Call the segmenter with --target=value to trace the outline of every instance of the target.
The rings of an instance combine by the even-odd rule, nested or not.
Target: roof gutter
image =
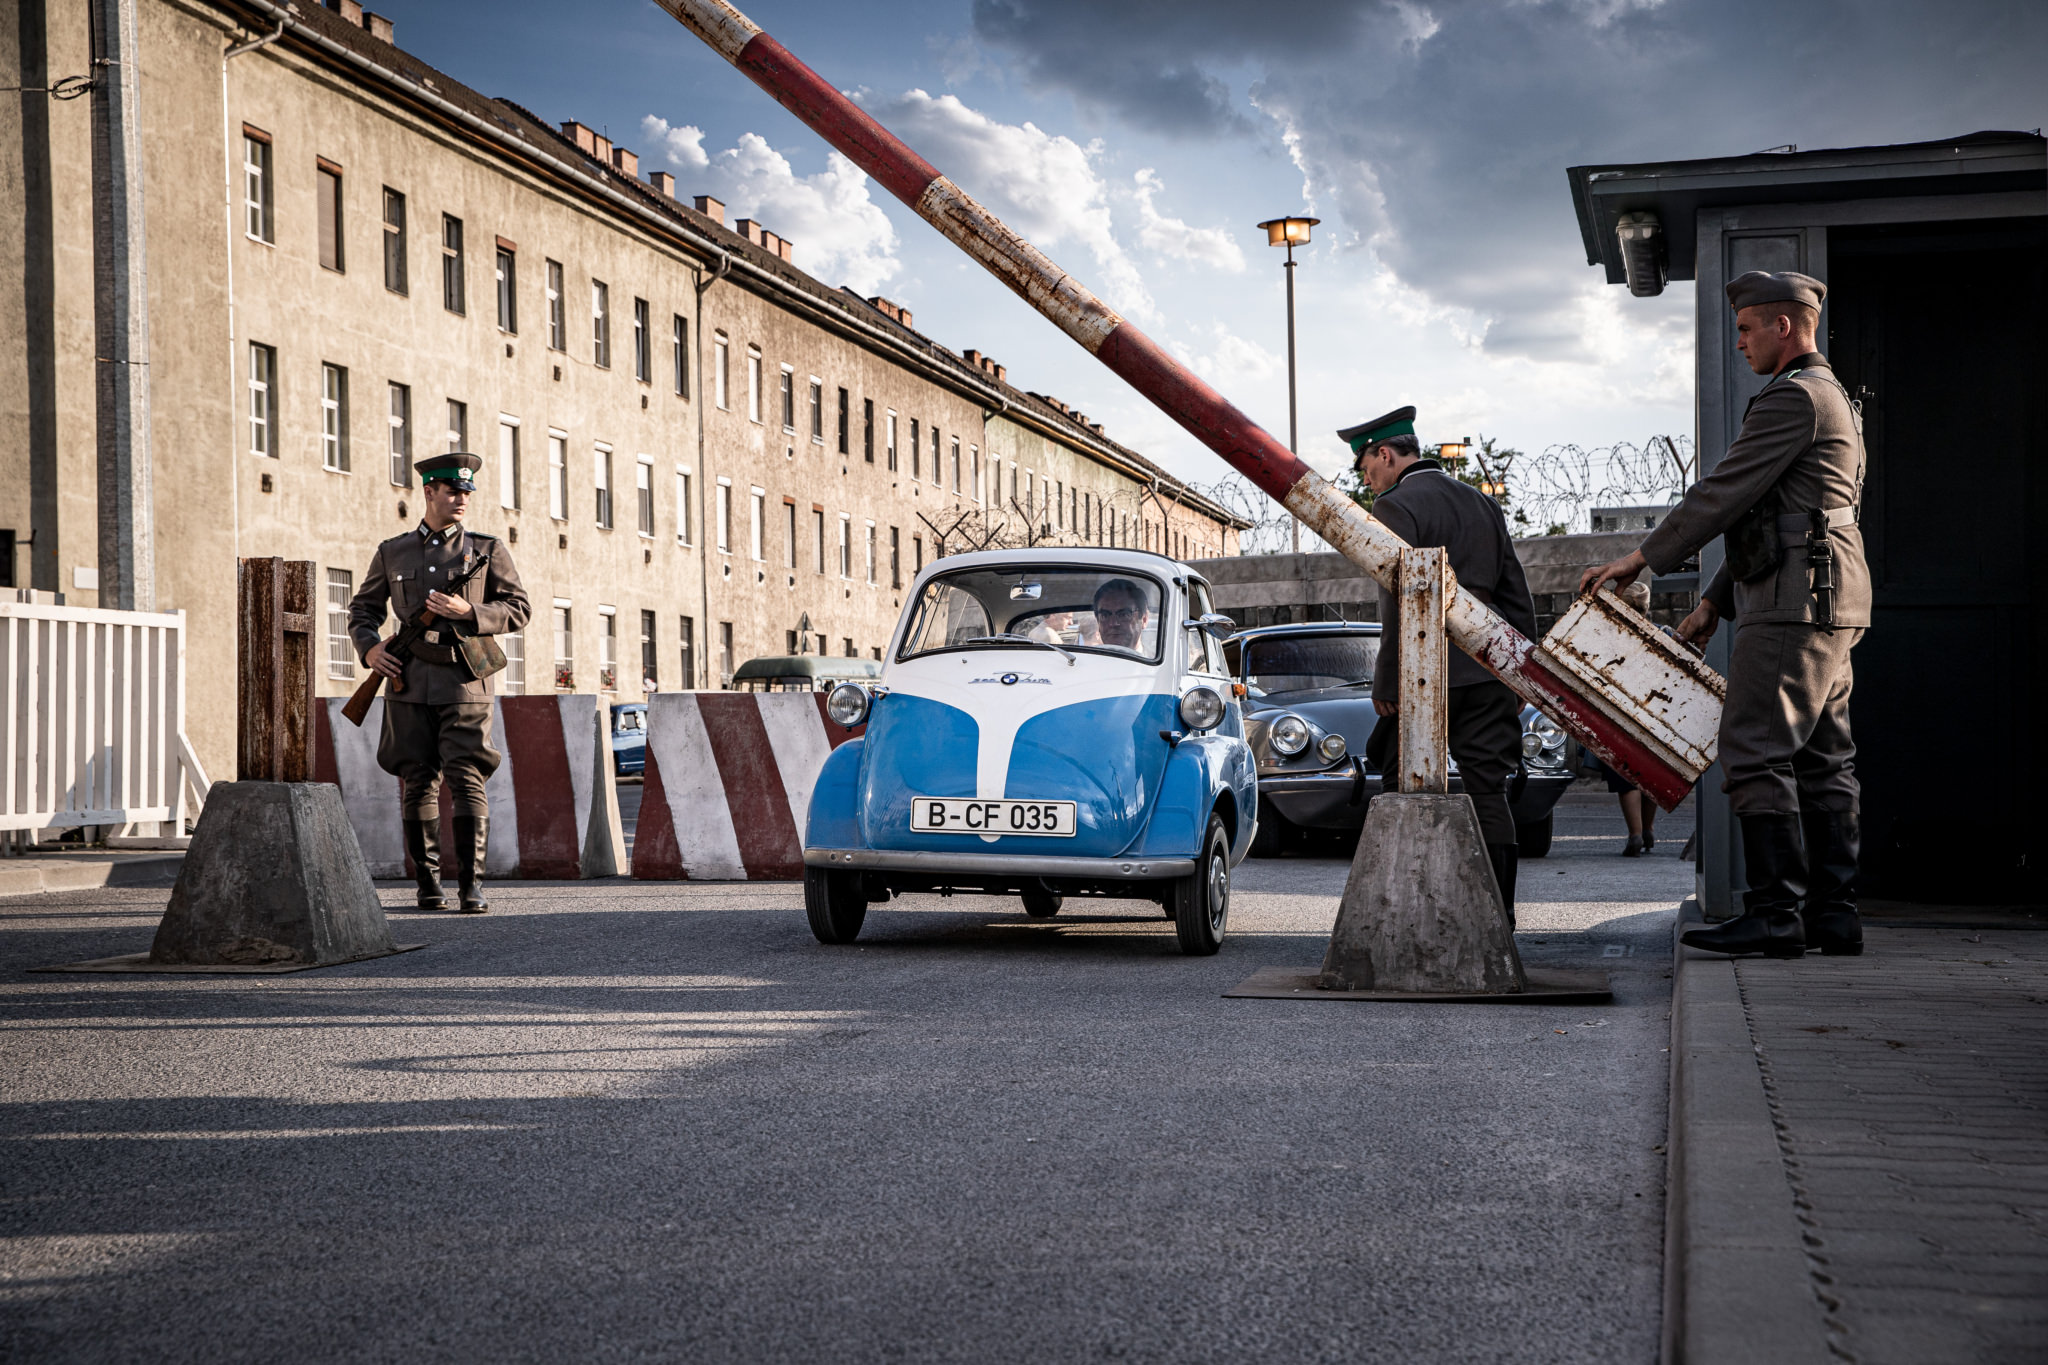
[[[1078,442],[1098,458],[1142,483],[1155,476],[1134,469],[1112,449],[1092,438],[1061,429],[1022,408],[1012,412],[1008,397],[998,389],[973,380],[966,373],[935,362],[931,354],[852,313],[829,309],[822,303],[788,287],[787,282],[683,222],[658,213],[580,165],[552,155],[547,150],[483,120],[416,81],[302,24],[292,7],[267,0],[233,0],[276,21],[280,29],[264,41],[270,42],[285,30],[325,54],[401,90],[413,100],[457,124],[569,180],[704,257],[720,261],[713,281],[736,271],[765,291],[795,302],[801,310],[822,323],[858,332],[877,346],[905,359],[910,367],[980,400],[984,405],[1059,441]],[[1235,519],[1218,507],[1211,514],[1226,522]]]

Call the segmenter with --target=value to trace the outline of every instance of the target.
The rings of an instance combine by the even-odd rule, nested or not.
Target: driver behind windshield
[[[1094,594],[1093,613],[1099,636],[1099,644],[1139,652],[1140,642],[1149,620],[1145,593],[1138,585],[1125,578],[1113,578],[1100,585]]]

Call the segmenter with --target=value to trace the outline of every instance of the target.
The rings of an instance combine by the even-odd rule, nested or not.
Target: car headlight
[[[1205,731],[1218,725],[1224,717],[1225,705],[1219,694],[1209,687],[1194,687],[1180,698],[1179,711],[1182,720],[1191,730]]]
[[[1530,721],[1522,736],[1522,753],[1533,766],[1548,767],[1562,767],[1568,735],[1556,722],[1538,711]]]
[[[843,727],[852,728],[865,722],[870,705],[870,695],[865,688],[853,683],[841,683],[833,688],[828,697],[827,712],[832,720]]]
[[[1335,762],[1343,757],[1347,747],[1346,741],[1341,734],[1331,734],[1325,736],[1318,745],[1318,752],[1328,762]]]
[[[1269,731],[1270,744],[1274,751],[1285,757],[1293,757],[1301,753],[1308,745],[1310,733],[1307,723],[1297,716],[1290,714],[1282,716],[1273,722]]]

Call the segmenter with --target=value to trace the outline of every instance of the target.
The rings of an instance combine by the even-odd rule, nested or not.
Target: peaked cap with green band
[[[482,459],[475,454],[457,451],[433,455],[415,462],[414,469],[422,484],[438,481],[452,482],[459,492],[475,492],[474,475],[482,466]]]
[[[1418,411],[1412,406],[1405,406],[1374,419],[1339,431],[1337,435],[1349,445],[1354,454],[1359,454],[1374,444],[1397,436],[1414,434],[1414,420]]]

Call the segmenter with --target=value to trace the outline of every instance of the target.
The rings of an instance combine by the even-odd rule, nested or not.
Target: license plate
[[[1076,802],[1064,801],[990,800],[916,797],[913,805],[911,823],[912,831],[983,835],[1015,834],[1042,837],[1070,837],[1076,834]]]

